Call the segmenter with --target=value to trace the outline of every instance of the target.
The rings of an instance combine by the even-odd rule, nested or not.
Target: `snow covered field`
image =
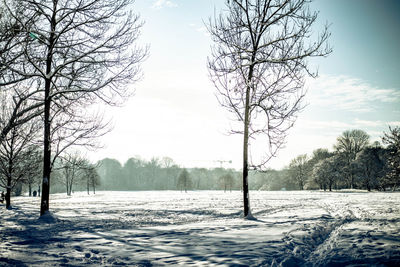
[[[51,210],[55,219],[47,218],[38,220],[40,198],[20,197],[12,199],[13,210],[0,209],[0,266],[52,266],[109,265],[147,266],[193,265],[258,266],[333,266],[356,265],[400,266],[400,193],[328,192],[250,192],[252,211],[257,220],[246,220],[241,218],[242,202],[241,192],[199,191],[184,193],[177,191],[111,192],[104,191],[89,196],[84,193],[76,193],[71,197],[61,194],[51,195]]]

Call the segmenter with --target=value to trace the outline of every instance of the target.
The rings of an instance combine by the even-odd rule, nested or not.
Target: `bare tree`
[[[308,170],[308,166],[307,165],[308,159],[306,154],[304,154],[298,156],[291,161],[289,165],[289,171],[297,184],[298,185],[300,190],[303,190],[307,179]]]
[[[389,132],[384,132],[384,136],[382,138],[383,144],[387,144],[387,148],[389,152],[387,162],[388,168],[388,172],[386,176],[388,183],[392,188],[394,190],[400,186],[400,127],[395,127],[393,128],[389,126]]]
[[[360,175],[359,179],[361,183],[361,185],[369,191],[374,188],[378,188],[381,179],[384,173],[384,168],[383,153],[384,149],[378,145],[373,146],[368,146],[361,150],[357,156],[356,161],[360,170]]]
[[[12,1],[3,0],[12,18],[16,20],[27,36],[31,37],[31,41],[22,48],[24,52],[24,58],[34,69],[34,76],[40,79],[44,89],[41,100],[44,107],[44,146],[42,196],[40,215],[46,213],[49,209],[50,176],[51,170],[51,127],[55,114],[51,113],[53,106],[72,102],[76,100],[89,104],[99,99],[108,104],[118,104],[131,94],[126,85],[137,81],[140,77],[140,64],[147,55],[147,48],[143,49],[135,46],[141,28],[143,24],[135,14],[128,10],[133,1],[129,0],[93,0],[72,2],[67,0],[23,0],[19,1],[26,16],[18,16],[12,6]],[[20,70],[12,66],[8,66],[11,71],[16,72]]]
[[[59,169],[61,170],[62,174],[62,181],[66,187],[66,192],[68,196],[71,196],[74,184],[78,183],[80,179],[79,178],[83,177],[83,174],[86,168],[86,159],[77,152],[70,153],[66,153],[63,157],[60,157],[60,165]]]
[[[289,128],[293,126],[298,112],[303,108],[302,101],[305,93],[303,88],[306,75],[316,77],[316,73],[310,70],[307,63],[308,58],[328,55],[332,50],[326,45],[329,35],[327,25],[318,37],[311,41],[312,33],[312,27],[317,18],[317,13],[310,12],[308,5],[310,0],[227,0],[226,5],[227,9],[214,19],[207,26],[215,45],[212,50],[212,55],[208,62],[210,76],[218,91],[218,97],[220,104],[228,109],[236,118],[240,125],[241,129],[233,129],[233,132],[243,134],[243,176],[244,216],[248,215],[250,211],[248,187],[248,171],[250,167],[256,169],[264,167],[283,145]],[[256,141],[258,136],[265,138],[267,144],[265,156],[257,163],[249,161],[249,152],[250,140]]]
[[[336,151],[343,154],[345,158],[346,162],[346,170],[345,168],[348,184],[349,188],[354,188],[355,183],[354,178],[355,177],[354,172],[354,163],[356,159],[358,153],[368,145],[369,141],[369,136],[366,132],[361,130],[356,129],[354,130],[348,130],[342,133],[342,135],[337,138],[337,142],[334,146]]]
[[[234,179],[232,175],[233,174],[228,173],[221,176],[220,176],[219,180],[221,185],[224,189],[224,192],[226,192],[229,187],[230,193],[232,190],[232,188],[234,184]]]
[[[181,172],[178,177],[178,185],[177,183],[178,189],[179,187],[181,191],[185,190],[185,192],[192,186],[192,182],[188,171],[184,168]]]
[[[95,165],[90,163],[91,162],[87,161],[86,160],[83,172],[83,180],[86,180],[87,193],[89,196],[90,192],[90,188],[91,186],[93,190],[93,194],[95,194],[96,190],[96,185],[97,187],[100,183],[100,177],[96,169],[97,169],[98,166]]]
[[[0,185],[6,189],[6,193],[5,197],[6,201],[6,208],[10,208],[11,204],[11,191],[19,184],[32,180],[39,175],[38,171],[40,167],[41,161],[40,163],[41,158],[38,154],[37,145],[32,142],[36,137],[38,129],[38,123],[30,123],[21,125],[15,127],[8,133],[0,144]]]
[[[314,178],[321,187],[326,191],[327,187],[331,192],[333,187],[338,181],[342,175],[342,167],[343,163],[340,154],[337,154],[330,157],[322,159],[314,166],[313,170],[313,174]]]

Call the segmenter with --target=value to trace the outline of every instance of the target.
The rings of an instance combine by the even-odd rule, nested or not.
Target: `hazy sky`
[[[167,156],[172,158],[180,165],[186,167],[200,166],[205,167],[219,166],[218,160],[231,160],[233,163],[224,163],[224,167],[241,168],[242,136],[230,136],[226,134],[231,123],[215,98],[215,89],[209,80],[206,65],[211,43],[203,23],[224,5],[222,0],[137,0],[135,8],[145,22],[140,42],[150,44],[150,58],[143,64],[144,76],[142,81],[133,85],[136,93],[122,108],[110,108],[106,110],[113,118],[114,130],[100,140],[106,148],[88,154],[93,161],[107,157],[118,159],[123,163],[130,157],[139,156],[145,159]],[[317,28],[328,22],[332,33],[330,43],[334,51],[329,57],[310,62],[319,66],[319,78],[308,82],[307,107],[298,117],[296,124],[291,130],[286,147],[270,163],[271,168],[280,168],[288,164],[291,159],[300,154],[310,153],[317,148],[327,148],[331,150],[336,139],[343,131],[355,128],[365,130],[373,140],[379,140],[383,131],[388,129],[388,125],[400,125],[400,1],[379,0],[316,0],[311,7],[320,11]]]

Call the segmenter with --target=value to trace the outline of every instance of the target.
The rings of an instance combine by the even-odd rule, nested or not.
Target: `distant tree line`
[[[171,158],[165,157],[160,159],[156,158],[147,161],[137,157],[128,159],[123,165],[117,160],[108,158],[102,160],[97,163],[97,168],[100,178],[100,189],[105,190],[179,190],[183,191],[192,190],[217,190],[221,189],[230,190],[237,190],[241,188],[240,177],[240,173],[232,169],[218,168],[209,169],[203,168],[195,168],[187,169],[179,167]]]
[[[342,189],[364,189],[369,191],[374,190],[395,190],[399,188],[400,184],[400,127],[393,128],[389,127],[389,131],[384,133],[382,140],[382,144],[378,142],[370,143],[370,138],[368,134],[361,130],[349,130],[342,133],[338,138],[333,151],[321,148],[314,150],[311,156],[305,154],[300,155],[293,159],[287,167],[280,171],[271,170],[264,173],[256,174],[256,183],[258,188],[269,190],[276,190],[283,188],[290,190],[317,189],[325,190]]]
[[[289,165],[281,170],[249,171],[249,190],[323,190],[328,191],[340,189],[391,190],[397,190],[400,186],[400,127],[395,127],[384,133],[382,137],[382,145],[378,142],[370,143],[370,136],[362,130],[351,130],[343,132],[337,139],[333,151],[323,148],[315,149],[311,155],[302,154],[292,159]],[[106,158],[94,164],[77,152],[71,152],[59,157],[54,163],[53,171],[54,181],[51,192],[56,193],[64,192],[68,195],[72,195],[74,191],[85,191],[89,194],[94,193],[98,190],[178,190],[182,191],[195,190],[222,190],[227,191],[242,190],[241,172],[233,169],[219,168],[192,168],[186,169],[179,166],[170,158],[154,158],[148,161],[137,157],[130,158],[123,165],[115,159]],[[5,188],[9,185],[12,195],[20,195],[26,191],[30,196],[35,192],[40,195],[41,176],[40,169],[42,155],[34,144],[24,145],[16,138],[4,143],[0,155],[0,188]],[[9,198],[6,203],[11,203]]]
[[[300,155],[291,160],[290,164],[281,170],[249,171],[249,189],[254,190],[320,190],[355,189],[378,190],[396,190],[400,185],[400,128],[396,127],[383,134],[382,143],[377,142],[370,143],[370,136],[362,130],[349,130],[342,133],[337,139],[332,152],[325,148],[320,148],[313,151],[312,155]],[[242,190],[241,172],[232,169],[218,168],[207,169],[199,168],[184,169],[175,164],[171,158],[154,158],[149,161],[138,158],[131,158],[123,165],[115,159],[106,158],[97,163],[97,170],[99,174],[101,183],[100,188],[106,190],[225,190]]]
[[[3,147],[0,150],[0,191],[6,190],[5,199],[5,204],[8,209],[11,205],[11,196],[19,196],[26,193],[30,196],[40,196],[41,192],[42,179],[41,166],[43,156],[38,146],[30,143],[16,142],[17,139],[11,139],[3,143]],[[53,166],[54,185],[51,189],[51,193],[56,193],[65,192],[70,195],[75,191],[84,191],[95,193],[97,188],[100,183],[100,178],[97,172],[97,166],[89,161],[89,160],[75,151],[66,153],[56,159]]]

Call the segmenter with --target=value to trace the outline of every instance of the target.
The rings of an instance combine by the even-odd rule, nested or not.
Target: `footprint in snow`
[[[84,251],[82,250],[84,249],[80,246],[74,246],[74,249],[80,252]]]

